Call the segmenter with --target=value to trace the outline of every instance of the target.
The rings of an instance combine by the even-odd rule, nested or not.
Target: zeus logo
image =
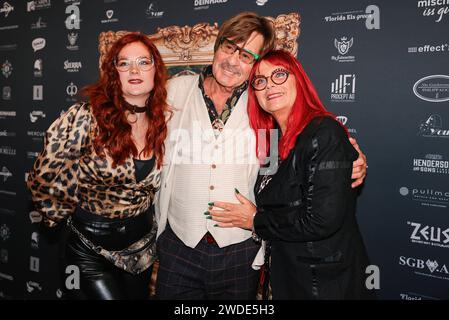
[[[420,241],[418,240],[422,240],[440,243],[446,244],[449,243],[449,227],[444,230],[439,227],[435,227],[426,225],[424,226],[419,223],[411,222],[407,223],[414,228],[410,239]]]

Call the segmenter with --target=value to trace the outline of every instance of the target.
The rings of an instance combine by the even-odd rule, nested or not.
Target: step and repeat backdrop
[[[295,51],[317,88],[323,102],[340,120],[357,140],[368,158],[368,174],[358,200],[357,215],[373,267],[366,276],[371,275],[379,298],[412,300],[449,299],[449,0],[433,0],[370,1],[362,0],[319,1],[309,0],[94,0],[38,0],[32,1],[0,0],[0,299],[64,299],[65,277],[59,265],[64,232],[47,233],[39,228],[40,216],[33,208],[25,184],[27,173],[41,149],[46,129],[64,111],[78,99],[77,95],[81,87],[97,80],[100,55],[100,34],[110,31],[141,31],[152,36],[164,28],[176,25],[184,38],[189,36],[184,27],[204,23],[218,27],[228,18],[242,11],[254,11],[265,16],[276,17],[293,13]],[[278,30],[278,38],[292,34],[291,25],[285,24],[284,29]]]

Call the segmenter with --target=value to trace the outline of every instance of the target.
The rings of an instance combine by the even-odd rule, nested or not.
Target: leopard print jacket
[[[77,103],[54,122],[47,131],[44,143],[44,148],[36,160],[28,178],[27,183],[37,210],[43,215],[43,221],[47,226],[52,227],[69,217],[75,210],[77,206],[89,212],[110,218],[123,218],[135,216],[147,210],[154,202],[155,194],[160,187],[160,170],[155,166],[145,179],[136,183],[134,163],[130,155],[124,164],[112,168],[112,159],[107,156],[103,158],[98,156],[94,150],[92,141],[97,131],[95,119],[88,103]]]

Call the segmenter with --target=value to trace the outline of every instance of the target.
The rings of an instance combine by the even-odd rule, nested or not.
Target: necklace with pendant
[[[128,122],[132,124],[137,122],[138,118],[137,113],[143,113],[147,111],[147,106],[140,107],[140,106],[135,105],[128,103],[125,99],[124,101],[124,106],[129,112],[127,116],[127,118]]]

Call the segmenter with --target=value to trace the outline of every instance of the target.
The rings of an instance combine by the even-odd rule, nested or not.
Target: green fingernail
[[[207,211],[202,214],[206,215],[210,215],[210,213],[211,212]]]
[[[212,217],[210,215],[205,218],[207,219],[212,219]]]
[[[215,224],[214,227],[219,227],[219,225],[217,224]]]
[[[238,195],[240,193],[238,189],[236,188],[235,187],[235,191]]]
[[[214,204],[214,202],[209,202],[208,204],[209,206],[213,206]]]

